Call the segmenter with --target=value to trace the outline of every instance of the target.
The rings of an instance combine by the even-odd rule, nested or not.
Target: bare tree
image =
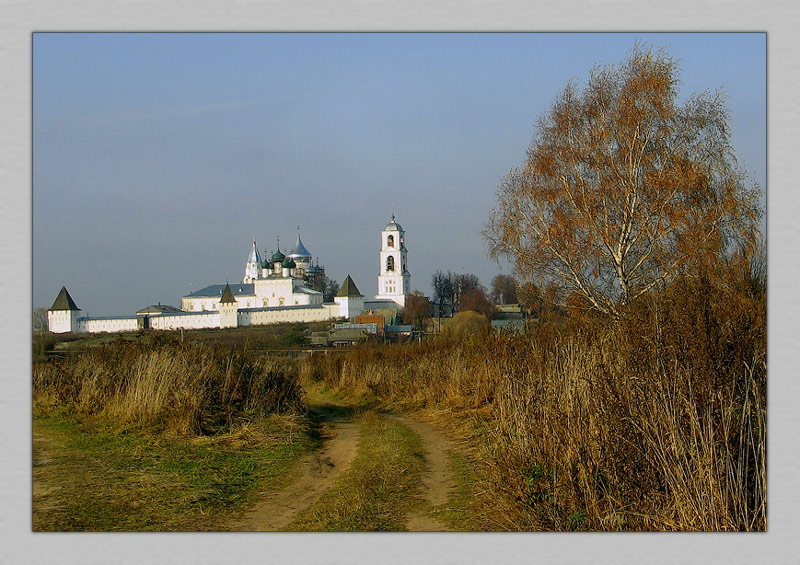
[[[323,293],[323,298],[325,302],[333,302],[335,297],[339,291],[341,287],[338,281],[330,279],[325,276],[325,285]]]
[[[314,278],[312,284],[311,288],[323,293],[323,302],[333,302],[334,298],[341,288],[337,281],[330,279],[326,276]]]
[[[433,298],[435,303],[440,304],[452,301],[453,291],[449,273],[446,274],[438,269],[433,275],[432,280],[432,286],[434,290]]]
[[[47,309],[43,307],[38,307],[33,310],[33,331],[48,331]]]
[[[429,300],[425,295],[418,291],[414,291],[406,297],[405,306],[402,313],[402,319],[407,323],[412,324],[419,329],[423,328],[425,323],[432,315],[432,306]]]
[[[669,284],[677,274],[719,262],[734,241],[743,249],[752,249],[757,235],[758,187],[747,189],[730,144],[729,118],[723,95],[705,93],[691,97],[682,105],[677,105],[678,65],[662,50],[655,52],[635,46],[623,65],[595,67],[582,94],[571,81],[547,113],[540,118],[524,166],[509,173],[497,189],[498,202],[484,231],[492,257],[508,257],[519,271],[542,286],[556,282],[568,294],[577,294],[589,306],[616,318],[621,307],[652,289]]]
[[[478,276],[470,273],[465,273],[459,274],[448,272],[448,276],[451,278],[454,295],[454,302],[458,310],[461,310],[463,296],[469,291],[476,288],[485,294],[485,289],[481,283]]]
[[[488,319],[491,319],[495,309],[482,287],[471,286],[461,295],[459,309],[460,312],[473,311],[483,315]]]
[[[518,302],[518,296],[519,286],[515,278],[510,275],[498,274],[491,280],[491,300],[498,304],[510,304]]]

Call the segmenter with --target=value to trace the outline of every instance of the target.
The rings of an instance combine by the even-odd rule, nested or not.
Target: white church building
[[[365,300],[349,274],[331,303],[325,303],[321,292],[310,288],[316,277],[324,276],[324,267],[312,264],[312,257],[300,238],[299,227],[295,247],[286,255],[280,251],[280,240],[274,254],[263,261],[254,240],[246,262],[242,282],[238,284],[211,285],[182,297],[180,309],[169,306],[155,305],[145,308],[130,316],[94,317],[81,316],[81,311],[64,286],[48,312],[48,329],[54,333],[77,333],[122,332],[152,329],[158,330],[221,328],[289,322],[310,322],[343,319],[352,320],[365,311],[403,308],[410,288],[405,233],[392,214],[391,220],[381,233],[380,264],[378,279],[378,292],[372,300]]]

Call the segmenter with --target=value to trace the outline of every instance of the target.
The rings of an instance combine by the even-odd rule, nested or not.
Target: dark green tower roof
[[[223,292],[222,296],[220,300],[220,304],[225,303],[235,303],[237,302],[229,285],[230,284],[226,284],[226,286]]]
[[[339,297],[361,297],[364,296],[360,293],[350,275],[348,275],[336,296]]]
[[[61,290],[49,311],[61,311],[65,310],[76,311],[80,310],[75,303],[64,286]]]

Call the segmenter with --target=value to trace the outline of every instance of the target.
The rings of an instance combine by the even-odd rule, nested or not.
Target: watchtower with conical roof
[[[339,304],[339,316],[349,319],[353,319],[360,314],[364,308],[364,297],[359,291],[349,274],[348,274],[338,293],[334,298],[334,302]]]
[[[403,307],[410,288],[410,276],[407,263],[407,249],[405,243],[405,231],[395,220],[394,212],[392,213],[391,220],[381,233],[380,268],[378,278],[378,294],[374,297],[378,300],[390,300]]]
[[[231,286],[227,282],[219,303],[220,328],[238,327],[238,303],[232,292]]]
[[[53,333],[66,333],[78,331],[78,319],[80,315],[80,310],[77,306],[65,287],[62,287],[52,306],[47,312],[49,331]]]

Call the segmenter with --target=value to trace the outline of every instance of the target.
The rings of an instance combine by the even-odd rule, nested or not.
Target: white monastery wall
[[[220,327],[220,317],[219,312],[208,312],[204,313],[169,315],[160,315],[149,318],[150,328],[158,330],[169,330],[182,328],[187,329],[193,329],[216,328]]]
[[[267,310],[240,310],[238,314],[238,326],[259,325],[264,325],[276,323],[324,321],[339,318],[339,304],[321,304],[321,305],[291,306],[280,308],[271,308]]]
[[[78,319],[77,328],[77,333],[91,333],[120,332],[135,331],[139,329],[139,322],[137,317],[121,317],[119,318],[82,318]]]

